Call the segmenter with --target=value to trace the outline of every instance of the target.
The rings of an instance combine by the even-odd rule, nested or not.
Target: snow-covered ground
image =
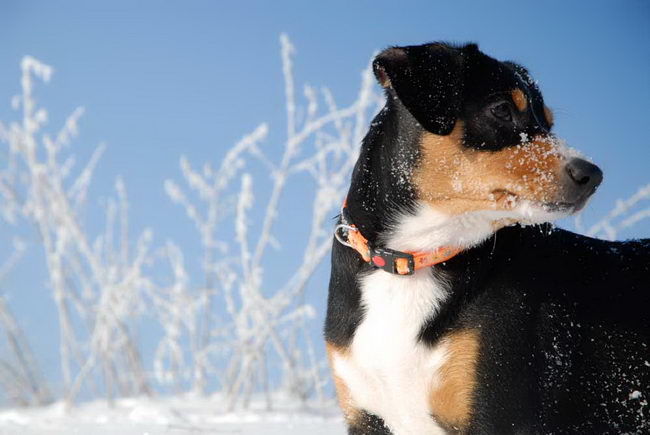
[[[24,408],[0,409],[0,434],[14,435],[27,434],[82,434],[105,435],[122,434],[126,435],[163,434],[207,434],[278,435],[342,435],[346,433],[343,419],[334,403],[317,407],[301,407],[287,403],[275,403],[273,412],[264,410],[255,402],[250,410],[228,413],[214,411],[223,406],[223,402],[213,398],[201,399],[185,396],[179,397],[153,399],[143,398],[117,400],[112,408],[104,400],[81,404],[66,412],[62,402],[40,408]]]

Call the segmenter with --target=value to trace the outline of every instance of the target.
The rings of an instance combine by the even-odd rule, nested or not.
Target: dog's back
[[[496,241],[481,277],[475,285],[475,299],[464,303],[457,318],[468,327],[480,325],[482,350],[478,359],[477,382],[474,399],[477,405],[470,432],[487,433],[509,433],[513,423],[518,421],[532,433],[635,433],[648,428],[648,387],[650,383],[650,291],[650,241],[610,242],[592,239],[561,230],[536,227],[503,229],[496,234]]]

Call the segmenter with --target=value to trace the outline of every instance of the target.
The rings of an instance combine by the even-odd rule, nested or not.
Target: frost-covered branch
[[[0,335],[0,342],[7,342],[0,349],[5,349],[0,355],[0,383],[1,389],[10,399],[13,403],[22,406],[37,404],[41,405],[50,402],[52,398],[50,391],[30,347],[22,329],[11,311],[4,295],[0,291]],[[7,260],[0,267],[0,284],[4,279],[14,267],[23,255],[26,245],[20,240],[16,238],[14,242],[14,250]]]
[[[66,398],[70,403],[83,386],[94,389],[100,378],[106,395],[144,393],[149,391],[147,376],[142,365],[137,342],[131,325],[140,310],[141,293],[152,286],[143,271],[149,260],[150,233],[145,231],[136,244],[133,256],[128,231],[126,189],[120,179],[116,182],[117,204],[111,199],[106,209],[107,224],[105,233],[93,238],[86,229],[81,214],[95,167],[104,149],[100,145],[77,176],[73,177],[74,158],[66,152],[78,131],[78,122],[83,112],[82,108],[75,109],[53,137],[44,130],[48,117],[46,109],[38,105],[33,93],[38,79],[48,83],[53,69],[30,56],[22,60],[22,93],[13,100],[14,109],[22,109],[22,119],[7,126],[0,124],[0,138],[7,146],[7,166],[0,171],[0,193],[5,221],[13,223],[19,218],[36,229],[41,241],[51,290],[57,307],[60,332],[60,352]],[[122,234],[118,240],[113,240],[114,230]],[[119,220],[114,219],[117,209]]]
[[[281,386],[287,391],[304,399],[313,393],[322,394],[322,362],[316,359],[307,322],[314,314],[314,310],[303,302],[305,289],[309,280],[328,252],[331,242],[331,218],[340,206],[357,151],[369,119],[378,109],[383,100],[376,92],[370,66],[363,71],[360,92],[352,104],[339,108],[328,89],[320,91],[323,103],[321,108],[318,92],[311,86],[304,87],[306,108],[302,109],[297,101],[293,65],[294,48],[286,35],[280,37],[286,112],[286,137],[280,147],[280,153],[268,151],[278,149],[273,145],[262,145],[268,130],[265,124],[246,137],[227,152],[218,171],[205,169],[202,173],[192,170],[186,159],[181,159],[181,167],[186,183],[196,199],[170,180],[165,185],[169,197],[182,207],[199,232],[204,251],[203,265],[209,284],[202,290],[221,297],[214,301],[222,318],[211,324],[210,340],[204,343],[206,349],[219,349],[219,354],[211,353],[213,358],[225,360],[226,371],[219,377],[226,383],[222,386],[228,394],[228,406],[246,405],[254,391],[269,392],[272,388],[268,367],[278,363],[282,372]],[[301,214],[310,216],[306,223],[307,237],[304,241],[288,240],[291,251],[300,253],[290,272],[280,284],[265,280],[269,249],[277,250],[283,246],[275,228],[279,218],[288,213],[282,201],[291,178],[300,183],[311,183],[314,199],[310,205],[305,204]],[[239,189],[233,182],[245,167],[268,169],[271,181],[267,195],[257,195],[251,170],[241,175]],[[251,213],[252,209],[263,211],[260,221],[254,220],[260,213]]]

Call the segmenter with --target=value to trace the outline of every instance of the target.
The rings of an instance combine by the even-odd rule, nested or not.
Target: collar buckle
[[[371,248],[371,262],[374,266],[392,274],[405,275],[413,275],[415,271],[415,260],[413,255],[408,253],[385,248]]]

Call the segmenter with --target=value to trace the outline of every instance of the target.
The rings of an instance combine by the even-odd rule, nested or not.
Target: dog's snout
[[[590,195],[601,184],[603,177],[603,173],[599,167],[583,159],[577,158],[573,158],[567,163],[565,168],[567,173],[574,184],[574,187],[580,190],[584,194]]]

